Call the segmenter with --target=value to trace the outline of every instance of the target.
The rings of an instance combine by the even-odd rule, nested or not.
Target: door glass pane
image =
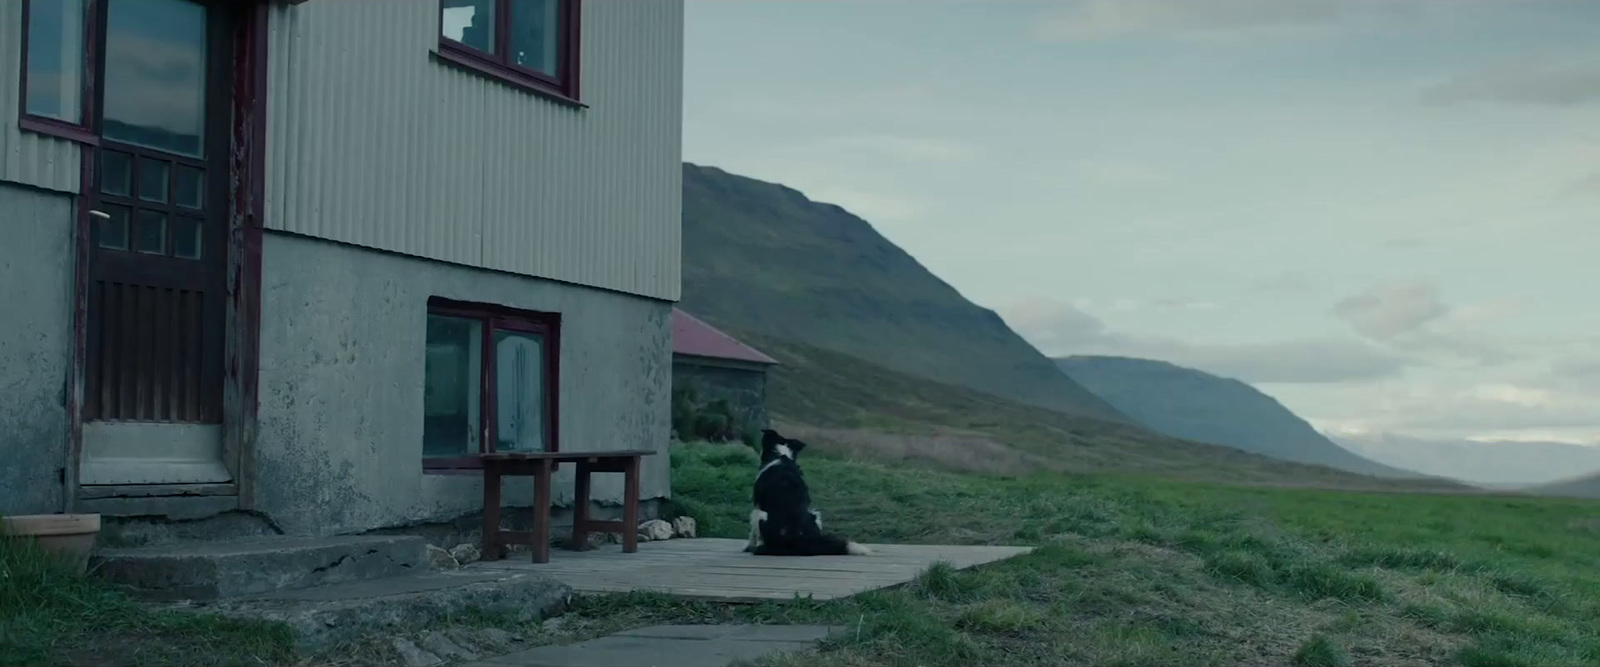
[[[103,134],[108,139],[194,157],[202,156],[206,85],[206,8],[189,0],[109,0],[105,42],[104,111]]]
[[[98,221],[99,243],[100,247],[115,250],[127,250],[129,246],[129,216],[128,209],[116,206],[102,206],[102,210],[110,217],[105,218],[95,217]]]
[[[100,156],[101,183],[100,187],[102,193],[118,196],[131,196],[132,168],[132,156],[126,154],[109,151],[104,151]]]
[[[185,208],[198,209],[204,207],[204,174],[201,170],[179,165],[176,170],[173,182],[173,198],[176,204]]]
[[[496,0],[441,0],[442,11],[441,24],[441,32],[443,37],[491,54],[495,52],[495,8]]]
[[[85,71],[85,0],[34,0],[29,4],[27,32],[28,39],[25,102],[26,113],[77,124],[83,121],[83,94]]]
[[[424,391],[424,456],[460,456],[479,453],[481,440],[482,346],[482,323],[476,320],[429,314],[427,318]]]
[[[559,56],[562,36],[559,0],[514,0],[511,10],[511,55],[514,64],[555,77],[559,71]]]
[[[183,217],[178,217],[171,220],[171,232],[173,236],[173,256],[183,259],[202,259],[202,224],[199,219]]]
[[[153,202],[165,202],[167,198],[169,167],[168,163],[140,158],[139,163],[139,190],[138,195],[140,199]]]
[[[543,337],[537,334],[517,332],[496,331],[495,335],[497,451],[546,451],[546,382],[543,352]]]
[[[166,253],[166,219],[164,214],[154,211],[146,211],[140,210],[136,215],[134,227],[134,250],[141,253],[161,255]]]

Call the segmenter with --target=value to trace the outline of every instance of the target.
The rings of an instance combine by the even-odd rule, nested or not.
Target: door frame
[[[223,459],[234,478],[233,484],[165,485],[144,488],[96,487],[88,498],[78,481],[83,452],[85,370],[88,348],[87,328],[91,226],[88,203],[93,195],[96,151],[88,144],[80,149],[80,191],[77,199],[74,272],[73,361],[67,388],[69,440],[62,472],[64,512],[76,512],[89,503],[108,514],[160,514],[190,516],[254,507],[253,453],[256,436],[260,319],[261,250],[264,221],[268,49],[270,4],[298,4],[293,0],[256,0],[244,3],[214,3],[233,12],[232,41],[228,171],[231,184],[226,212],[228,226],[223,374]],[[101,48],[104,37],[96,19],[87,38],[91,55]],[[99,15],[104,0],[88,0],[88,10]],[[90,74],[94,95],[101,94],[95,71]],[[127,500],[139,496],[134,504],[108,504],[103,501]]]

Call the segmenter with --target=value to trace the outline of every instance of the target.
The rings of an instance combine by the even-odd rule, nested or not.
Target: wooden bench
[[[482,559],[497,560],[506,557],[509,545],[520,544],[531,546],[533,563],[548,563],[550,558],[550,539],[552,475],[561,463],[572,463],[576,465],[573,525],[569,549],[580,550],[586,547],[589,532],[620,533],[625,553],[637,552],[638,513],[640,498],[640,466],[642,457],[656,454],[651,450],[624,450],[618,451],[546,452],[506,452],[486,453],[472,458],[481,460],[483,479],[483,520]],[[532,531],[508,531],[500,529],[502,497],[502,479],[508,476],[531,476],[535,478],[535,495]],[[589,519],[590,477],[591,473],[620,473],[624,475],[623,519],[619,521],[598,521]]]

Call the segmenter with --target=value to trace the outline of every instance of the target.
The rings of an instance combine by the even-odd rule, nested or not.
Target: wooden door
[[[228,154],[231,81],[226,7],[188,0],[104,0],[98,12],[101,41],[95,126],[100,136],[89,200],[91,220],[84,406],[86,484],[217,482],[228,476],[221,460],[223,365],[226,307]]]

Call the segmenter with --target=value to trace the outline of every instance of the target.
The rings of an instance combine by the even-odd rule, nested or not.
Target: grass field
[[[1052,473],[1012,476],[958,473],[845,459],[826,454],[802,457],[818,503],[832,528],[869,542],[1041,545],[1030,555],[966,573],[935,567],[911,586],[829,603],[737,607],[679,602],[652,594],[582,599],[578,616],[613,626],[658,622],[770,621],[839,623],[855,629],[823,650],[828,664],[1032,664],[1569,665],[1600,663],[1600,503],[1572,500],[1247,488],[1123,475],[1080,476]],[[700,520],[703,535],[743,538],[754,453],[741,445],[676,445],[673,469],[677,509]]]
[[[278,624],[249,622],[152,609],[141,605],[72,570],[28,542],[0,539],[0,665],[266,665],[291,663],[294,658],[289,628]]]

